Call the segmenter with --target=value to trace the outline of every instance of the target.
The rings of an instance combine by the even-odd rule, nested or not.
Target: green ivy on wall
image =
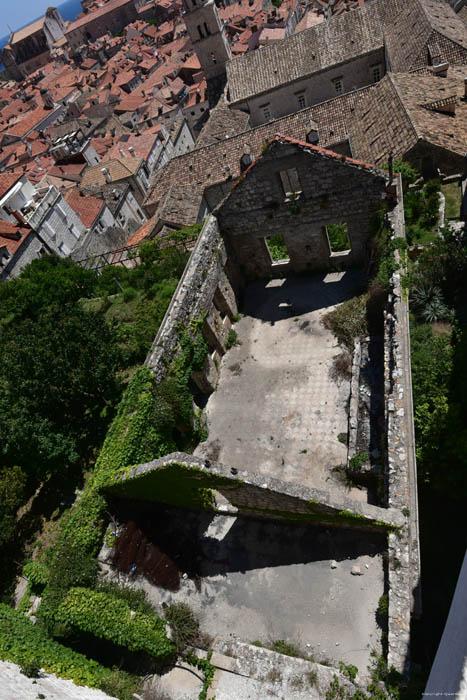
[[[117,645],[125,647],[132,651],[141,651],[161,660],[171,660],[176,656],[175,646],[168,639],[165,628],[166,623],[155,615],[149,615],[136,611],[132,611],[128,603],[121,599],[108,593],[96,591],[85,588],[72,588],[60,605],[55,615],[56,621],[73,628],[112,642]]]

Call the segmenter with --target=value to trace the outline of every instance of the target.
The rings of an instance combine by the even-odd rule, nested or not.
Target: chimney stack
[[[102,169],[101,167],[101,172],[104,176],[107,183],[110,183],[111,181],[110,173],[108,169],[109,168],[104,167]]]
[[[137,157],[134,149],[131,145],[130,147],[129,145],[128,150],[132,156],[136,158]]]
[[[449,63],[447,62],[443,62],[432,66],[432,73],[438,77],[442,77],[443,78],[447,77],[447,72],[449,67]]]

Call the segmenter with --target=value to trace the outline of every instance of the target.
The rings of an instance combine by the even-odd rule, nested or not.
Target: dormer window
[[[336,94],[339,95],[343,93],[343,80],[342,78],[338,78],[333,81]]]
[[[306,108],[306,98],[304,90],[303,92],[296,93],[296,96],[299,110]]]
[[[270,104],[266,104],[261,107],[263,114],[263,118],[267,121],[269,121],[271,118]]]

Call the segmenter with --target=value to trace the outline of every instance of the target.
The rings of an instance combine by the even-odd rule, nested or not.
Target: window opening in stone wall
[[[198,28],[199,35],[201,39],[204,38],[204,34],[203,33],[200,25],[197,25],[197,30]]]
[[[304,94],[302,94],[297,96],[298,104],[298,108],[300,109],[304,109],[306,106],[306,99]]]
[[[341,222],[336,224],[332,224],[325,227],[327,237],[331,254],[338,254],[349,253],[351,250],[351,245],[347,223]]]
[[[273,263],[281,263],[288,262],[290,259],[283,235],[281,234],[275,234],[264,238],[271,258]]]
[[[290,200],[296,199],[301,192],[301,187],[298,175],[296,168],[290,168],[279,173],[281,180],[282,186],[287,199]]]
[[[218,61],[217,60],[215,56],[214,52],[211,52],[211,60],[214,64]]]
[[[271,117],[270,107],[268,105],[264,107],[263,108],[263,116],[265,120],[269,120]]]
[[[377,82],[380,81],[381,77],[381,71],[379,65],[378,67],[374,67],[372,71],[373,78],[373,82]]]

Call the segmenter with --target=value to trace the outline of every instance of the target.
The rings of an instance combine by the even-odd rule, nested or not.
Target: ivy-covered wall
[[[291,521],[316,522],[349,527],[396,530],[403,522],[402,516],[396,511],[354,501],[348,498],[332,499],[328,493],[246,471],[233,475],[227,466],[211,462],[183,453],[174,453],[157,460],[131,468],[121,469],[103,488],[114,496],[148,501],[152,500],[185,507],[215,508],[215,491],[219,492],[242,514]]]

